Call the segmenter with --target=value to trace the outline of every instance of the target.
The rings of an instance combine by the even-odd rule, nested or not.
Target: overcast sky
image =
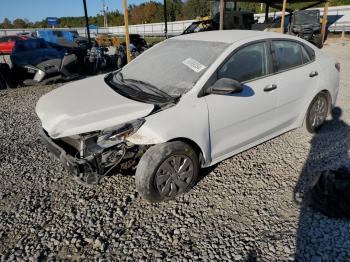
[[[14,20],[16,18],[28,19],[33,22],[41,20],[47,17],[76,16],[80,16],[84,15],[83,0],[0,0],[0,21],[2,22],[5,17],[9,18],[10,20]],[[86,0],[88,8],[88,14],[92,16],[97,14],[102,8],[102,0]],[[105,1],[109,8],[109,10],[115,10],[117,9],[122,11],[122,0],[105,0]],[[128,4],[138,4],[142,2],[147,2],[147,0],[128,0]]]

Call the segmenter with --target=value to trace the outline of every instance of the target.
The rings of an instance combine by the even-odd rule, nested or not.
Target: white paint
[[[153,105],[139,102],[125,98],[114,91],[104,82],[104,76],[102,75],[70,83],[54,90],[40,98],[36,107],[36,112],[40,119],[43,127],[52,138],[56,138],[74,135],[99,130],[118,125],[137,118],[143,117],[151,112],[154,107]]]
[[[332,103],[335,103],[339,85],[339,75],[335,68],[335,60],[325,55],[317,48],[307,42],[296,37],[269,32],[239,31],[215,31],[176,37],[179,39],[210,41],[210,39],[221,42],[231,42],[230,46],[209,66],[191,90],[184,94],[176,105],[162,111],[149,115],[154,106],[127,99],[117,94],[104,83],[103,76],[96,77],[72,83],[51,92],[39,100],[36,110],[45,128],[51,136],[56,137],[68,136],[85,132],[100,130],[120,124],[141,117],[145,117],[145,123],[131,136],[126,139],[134,144],[156,144],[178,139],[187,139],[196,143],[203,153],[204,162],[203,166],[212,165],[222,160],[283,133],[302,125],[308,106],[317,93],[323,90],[328,90],[332,97]],[[246,82],[244,91],[239,95],[217,95],[211,94],[201,97],[197,97],[208,80],[224,60],[237,48],[252,41],[275,38],[294,39],[304,43],[314,49],[316,54],[316,61],[302,66],[255,80]],[[270,92],[263,92],[264,87],[271,84],[277,84],[277,89]],[[309,73],[315,70],[320,74],[312,79],[308,77]],[[244,92],[248,91],[247,86],[253,91],[252,96]],[[142,56],[133,61],[142,63]],[[159,75],[160,72],[153,72]]]

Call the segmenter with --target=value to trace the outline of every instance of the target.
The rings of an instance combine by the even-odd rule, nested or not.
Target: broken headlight
[[[102,135],[98,137],[97,142],[98,145],[103,148],[107,148],[115,145],[125,140],[125,138],[135,133],[142,125],[145,121],[144,119],[139,119],[132,121],[113,127],[106,129],[102,131]]]

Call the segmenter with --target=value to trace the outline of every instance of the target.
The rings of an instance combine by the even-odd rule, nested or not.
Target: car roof
[[[295,37],[284,34],[274,32],[270,32],[250,30],[217,30],[213,31],[209,31],[189,34],[181,35],[170,39],[185,40],[191,40],[204,41],[215,42],[234,43],[234,42],[250,38],[261,37],[261,39],[272,38],[283,38],[290,39]]]

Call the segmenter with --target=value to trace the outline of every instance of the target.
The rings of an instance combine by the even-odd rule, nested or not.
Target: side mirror
[[[229,94],[238,93],[242,92],[243,88],[243,85],[236,80],[228,78],[222,78],[220,79],[219,79],[209,88],[208,93],[213,94],[224,95]]]

